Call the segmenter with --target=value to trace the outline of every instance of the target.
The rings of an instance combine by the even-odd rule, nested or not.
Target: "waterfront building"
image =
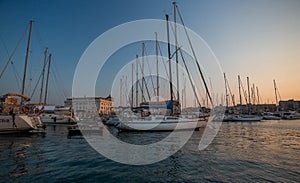
[[[291,100],[283,101],[279,101],[279,109],[282,111],[299,111],[300,113],[300,102],[299,100],[289,99]]]
[[[97,115],[99,114],[104,115],[108,115],[112,113],[113,111],[113,105],[114,107],[113,101],[110,95],[109,96],[105,98],[97,96],[95,97],[81,97],[71,98],[67,98],[65,102],[64,102],[66,107],[76,106],[76,110],[84,111],[85,114],[90,115],[94,115],[95,111],[97,111]]]
[[[276,104],[258,104],[254,105],[254,108],[256,112],[261,112],[259,113],[266,112],[275,112],[277,109]]]
[[[108,115],[112,113],[113,111],[113,102],[111,97],[109,94],[109,96],[105,98],[101,98],[101,96],[99,100],[100,104],[99,109],[99,114],[108,114]]]
[[[239,104],[235,106],[229,106],[227,109],[228,113],[233,114],[241,114],[241,113],[245,114],[250,112],[251,113],[256,113],[271,112],[275,112],[276,110],[277,109],[275,104],[245,104],[241,105]]]

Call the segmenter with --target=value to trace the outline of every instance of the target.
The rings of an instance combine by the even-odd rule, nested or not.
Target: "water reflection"
[[[1,170],[1,174],[7,175],[4,178],[15,179],[24,176],[31,173],[31,174],[35,172],[39,172],[40,168],[43,168],[38,164],[34,164],[35,160],[40,161],[44,159],[40,149],[36,140],[37,139],[41,139],[45,138],[45,134],[41,133],[36,134],[28,133],[19,133],[21,134],[0,135],[0,162],[2,166]],[[35,170],[31,172],[31,170]]]
[[[14,142],[12,141],[8,148],[9,149],[10,149],[9,155],[15,162],[16,166],[9,174],[10,177],[17,177],[28,173],[28,171],[25,163],[24,162],[25,158],[26,160],[26,149],[31,146],[30,145],[29,143],[18,145],[20,146],[14,147]]]
[[[120,164],[105,158],[92,149],[83,138],[68,138],[68,126],[47,127],[47,133],[43,135],[20,135],[0,136],[0,170],[1,182],[30,182],[34,179],[39,182],[56,181],[75,181],[97,180],[101,182],[137,182],[141,181],[146,182],[233,182],[264,182],[268,181],[285,182],[298,181],[300,176],[300,121],[273,121],[250,123],[223,123],[217,136],[205,150],[199,152],[198,147],[204,129],[195,132],[185,146],[176,153],[163,161],[147,166],[132,166]],[[120,139],[129,143],[140,144],[153,143],[166,137],[169,133],[119,133],[114,130],[110,132]],[[110,147],[109,141],[106,148]]]

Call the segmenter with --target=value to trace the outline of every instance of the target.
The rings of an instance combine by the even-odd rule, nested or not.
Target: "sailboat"
[[[0,134],[20,132],[32,130],[36,129],[41,126],[41,123],[38,116],[32,115],[27,114],[27,113],[30,109],[26,106],[22,106],[18,105],[18,98],[16,97],[20,97],[22,101],[28,101],[31,99],[30,98],[24,95],[19,94],[15,93],[9,93],[5,95],[3,95],[0,99],[1,106],[0,123]],[[18,113],[21,109],[24,113]]]
[[[263,113],[263,118],[261,119],[266,120],[280,120],[281,118],[280,114],[276,113],[266,112]]]
[[[45,90],[44,103],[42,103],[43,86],[44,80],[45,69],[47,62],[46,62],[48,50],[48,48],[46,48],[44,55],[44,65],[42,75],[42,80],[40,96],[40,101],[39,105],[35,106],[38,111],[42,111],[39,116],[43,124],[75,124],[77,120],[74,116],[73,112],[72,112],[71,108],[68,107],[64,108],[58,107],[51,105],[47,105],[47,99],[49,80],[51,61],[52,56],[53,55],[49,54],[48,61],[48,69],[46,81],[46,86]]]
[[[204,118],[186,118],[180,117],[176,114],[180,105],[179,101],[179,93],[177,93],[177,98],[178,100],[174,100],[173,95],[172,81],[171,60],[171,55],[169,37],[169,20],[168,15],[166,15],[167,29],[168,48],[169,70],[170,97],[170,100],[163,101],[157,102],[146,102],[142,103],[139,107],[135,108],[136,116],[124,118],[123,117],[120,121],[116,126],[119,130],[132,131],[162,131],[185,130],[191,130],[198,129],[205,126],[207,122]],[[155,115],[144,113],[144,109],[152,109],[150,108],[160,109],[162,108],[166,110],[166,116],[160,115]],[[173,3],[174,7],[175,38],[176,40],[176,9],[177,7],[175,2]],[[178,68],[178,51],[180,50],[177,46],[177,39],[176,42],[176,65]],[[177,89],[178,87],[178,73],[177,71]],[[132,99],[133,102],[133,96]]]
[[[184,118],[175,116],[167,115],[169,116],[157,115],[150,115],[146,116],[138,115],[136,117],[132,118],[122,118],[116,126],[119,129],[125,131],[168,131],[179,130],[198,129],[205,126],[206,125],[206,121],[202,119],[198,118]],[[168,101],[168,103],[164,106],[144,106],[142,107],[149,108],[165,108],[169,110],[170,110],[172,105],[173,105],[172,101]]]
[[[40,114],[40,118],[42,123],[46,125],[53,124],[76,124],[77,120],[69,107],[64,107],[48,106],[42,106],[43,110],[44,112]],[[41,107],[40,105],[39,108],[41,108]]]
[[[279,110],[278,101],[277,94],[279,94],[278,89],[276,83],[275,79],[274,81],[273,79],[274,86],[275,96],[276,102],[275,100],[276,104],[276,111],[275,113],[271,113],[269,112],[263,113],[263,119],[266,120],[280,120],[281,118],[281,114],[279,114]]]
[[[249,81],[249,77],[247,77],[248,94],[248,114],[241,114],[234,116],[230,119],[230,121],[237,122],[254,122],[261,121],[263,117],[251,114],[251,107],[250,90]],[[240,85],[240,81],[239,79],[239,83]]]
[[[12,93],[8,93],[0,97],[0,134],[21,132],[33,130],[41,127],[41,123],[39,117],[33,114],[29,114],[30,112],[30,107],[24,103],[30,101],[30,97],[24,95],[25,91],[26,73],[28,61],[29,52],[30,48],[30,43],[32,28],[33,21],[30,21],[30,28],[29,32],[27,50],[26,54],[25,63],[24,73],[22,87],[22,94]],[[6,68],[5,66],[1,73],[1,77]],[[18,98],[21,98],[20,104]],[[9,59],[7,63],[8,63],[12,60]]]

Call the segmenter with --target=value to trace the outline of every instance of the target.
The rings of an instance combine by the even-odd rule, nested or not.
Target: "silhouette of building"
[[[281,111],[300,111],[300,102],[299,100],[297,101],[293,99],[289,99],[291,100],[283,101],[279,101],[279,107]]]

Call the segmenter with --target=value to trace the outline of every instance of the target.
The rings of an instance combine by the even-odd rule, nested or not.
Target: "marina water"
[[[300,120],[282,120],[280,121],[244,122],[223,122],[221,128],[213,142],[203,151],[198,151],[198,145],[204,130],[195,131],[192,137],[182,149],[170,157],[160,162],[150,165],[138,166],[126,165],[115,162],[104,157],[90,147],[82,136],[68,136],[67,126],[47,126],[45,133],[24,134],[0,136],[0,162],[1,166],[0,177],[0,182],[81,182],[85,181],[108,182],[229,182],[296,182],[300,180]],[[137,144],[150,143],[167,136],[168,132],[151,133],[143,132],[125,132],[117,133],[114,129],[110,129],[116,136],[124,141]]]

